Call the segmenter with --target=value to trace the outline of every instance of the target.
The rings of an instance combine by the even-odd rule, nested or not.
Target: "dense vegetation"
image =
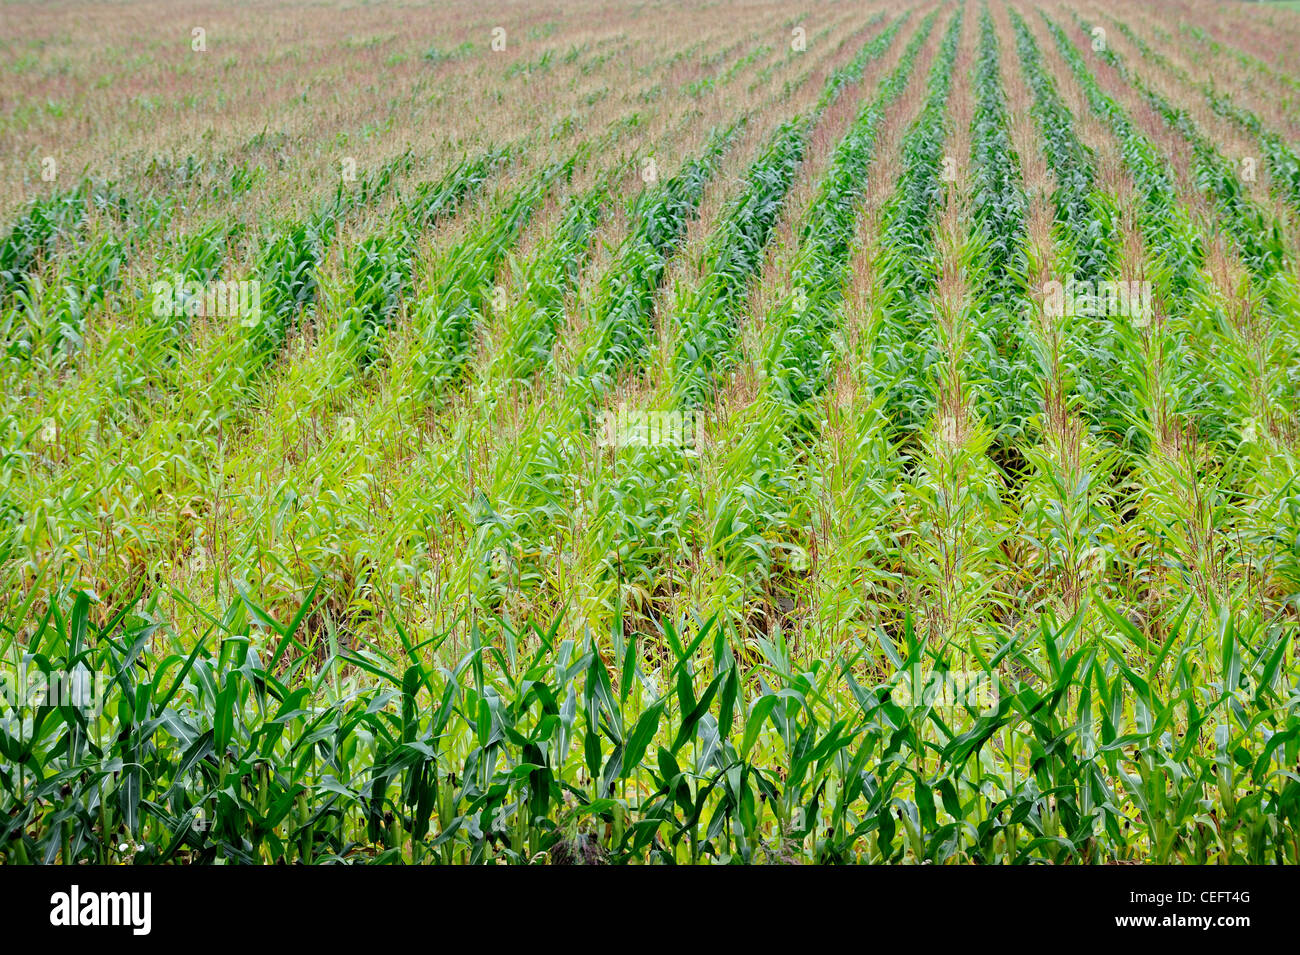
[[[323,8],[320,41],[277,40],[306,8],[237,8],[199,51],[181,14],[121,28],[57,4],[0,47],[0,70],[15,86],[0,123],[18,179],[6,186],[0,242],[0,583],[0,861],[262,863],[1300,862],[1300,364],[1299,15],[1270,14],[1292,53],[1259,47],[1254,15],[1195,0],[1148,10],[1105,0],[918,0],[907,5],[833,4],[802,15],[779,3],[603,11],[597,4],[500,24],[468,2],[439,11]],[[68,61],[65,46],[100,28],[115,42],[153,43],[138,65],[164,92],[128,96],[108,45]],[[196,105],[231,111],[229,126],[198,141],[179,118]],[[89,154],[62,114],[95,109]]]

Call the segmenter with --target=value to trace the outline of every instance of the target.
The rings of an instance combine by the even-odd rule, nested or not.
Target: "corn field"
[[[9,864],[1300,863],[1300,12],[1207,0],[883,0],[600,3],[229,3],[215,13],[148,0],[56,2],[0,7],[0,861]]]

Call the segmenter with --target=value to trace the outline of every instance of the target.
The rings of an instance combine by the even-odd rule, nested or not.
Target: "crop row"
[[[301,618],[278,625],[245,601],[235,605],[189,648],[145,614],[121,615],[99,630],[89,625],[85,596],[38,621],[28,658],[33,672],[111,674],[95,691],[95,708],[59,702],[0,720],[5,857],[17,862],[587,861],[776,861],[798,855],[817,861],[1190,861],[1300,862],[1292,832],[1300,820],[1300,788],[1287,769],[1300,757],[1300,725],[1285,713],[1284,636],[1240,624],[1225,613],[1204,627],[1180,618],[1172,626],[1182,639],[1156,647],[1113,611],[1111,637],[1085,639],[1074,627],[1043,625],[981,663],[989,698],[956,705],[922,690],[951,676],[943,659],[906,627],[895,639],[877,636],[898,673],[916,675],[909,686],[865,670],[857,651],[801,669],[780,639],[762,643],[765,677],[744,674],[725,630],[708,622],[686,643],[670,628],[667,664],[648,668],[640,645],[614,631],[610,654],[544,633],[537,651],[508,629],[438,670],[421,661],[425,642],[393,657],[364,652],[328,659],[314,676],[286,655],[302,648]],[[1150,655],[1149,672],[1169,670],[1177,680],[1164,689],[1127,661],[1132,652]],[[142,668],[145,645],[167,646],[157,668]],[[1212,651],[1215,670],[1201,669],[1199,650]]]
[[[928,297],[937,279],[937,255],[934,242],[934,213],[941,205],[944,195],[946,123],[945,119],[963,11],[953,20],[929,73],[927,95],[922,111],[905,134],[902,144],[903,169],[892,197],[882,211],[881,258],[879,285],[889,319],[878,328],[881,360],[873,387],[882,393],[884,408],[900,429],[916,428],[928,415],[930,398],[925,376],[934,364],[935,349]]]
[[[880,57],[890,46],[911,13],[904,14],[862,49],[854,61],[831,77],[816,107],[809,113],[786,123],[773,134],[762,154],[748,169],[746,190],[738,195],[715,231],[704,254],[705,279],[677,302],[675,310],[679,318],[676,388],[688,405],[700,405],[728,357],[724,349],[731,340],[749,282],[761,264],[761,257],[783,208],[783,202],[805,153],[811,129],[848,84],[859,80],[867,63]]]
[[[1215,113],[1230,120],[1257,138],[1262,147],[1275,188],[1286,201],[1300,212],[1300,160],[1294,150],[1281,135],[1266,127],[1257,114],[1235,102],[1230,93],[1210,82],[1197,83],[1165,56],[1152,48],[1125,23],[1115,21],[1123,34],[1133,43],[1144,59],[1157,63],[1197,89],[1202,95]]]
[[[1038,44],[1022,16],[1010,11],[1021,67],[1035,98],[1032,108],[1047,164],[1054,177],[1053,202],[1053,251],[1027,268],[1028,279],[1039,286],[1030,290],[1041,297],[1049,280],[1063,287],[1071,280],[1095,284],[1117,276],[1120,216],[1115,199],[1098,187],[1096,158],[1075,133],[1075,122],[1043,60]],[[1073,372],[1069,385],[1083,402],[1082,413],[1111,441],[1122,438],[1128,429],[1127,417],[1131,410],[1113,367],[1118,357],[1105,317],[1077,316],[1063,313],[1052,317],[1054,338],[1060,342],[1057,359],[1067,357]],[[1054,360],[1059,371],[1067,366]]]

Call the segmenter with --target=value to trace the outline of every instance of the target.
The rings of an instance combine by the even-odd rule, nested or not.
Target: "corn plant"
[[[235,6],[224,14],[242,70],[202,57],[149,57],[147,91],[119,82],[115,51],[139,47],[138,16],[62,21],[54,47],[38,18],[14,19],[4,59],[6,170],[0,205],[0,864],[1300,864],[1300,461],[1300,311],[1294,29],[1244,8],[1193,24],[1182,6],[1121,21],[1087,5],[909,2],[896,11],[839,4],[808,22],[771,0],[712,6],[680,16],[620,16],[583,1],[518,17],[489,47],[476,5],[452,0],[432,11],[352,4],[343,41],[322,44],[289,5]],[[175,122],[207,104],[236,119],[194,136]],[[220,297],[245,280],[259,290],[230,315]]]

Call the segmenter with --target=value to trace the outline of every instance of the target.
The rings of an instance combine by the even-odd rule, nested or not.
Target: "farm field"
[[[843,0],[804,7],[767,0],[633,4],[234,2],[210,8],[143,0],[111,4],[0,3],[0,860],[6,864],[247,863],[787,864],[792,863],[1300,863],[1300,14],[1276,5],[1180,0]]]

